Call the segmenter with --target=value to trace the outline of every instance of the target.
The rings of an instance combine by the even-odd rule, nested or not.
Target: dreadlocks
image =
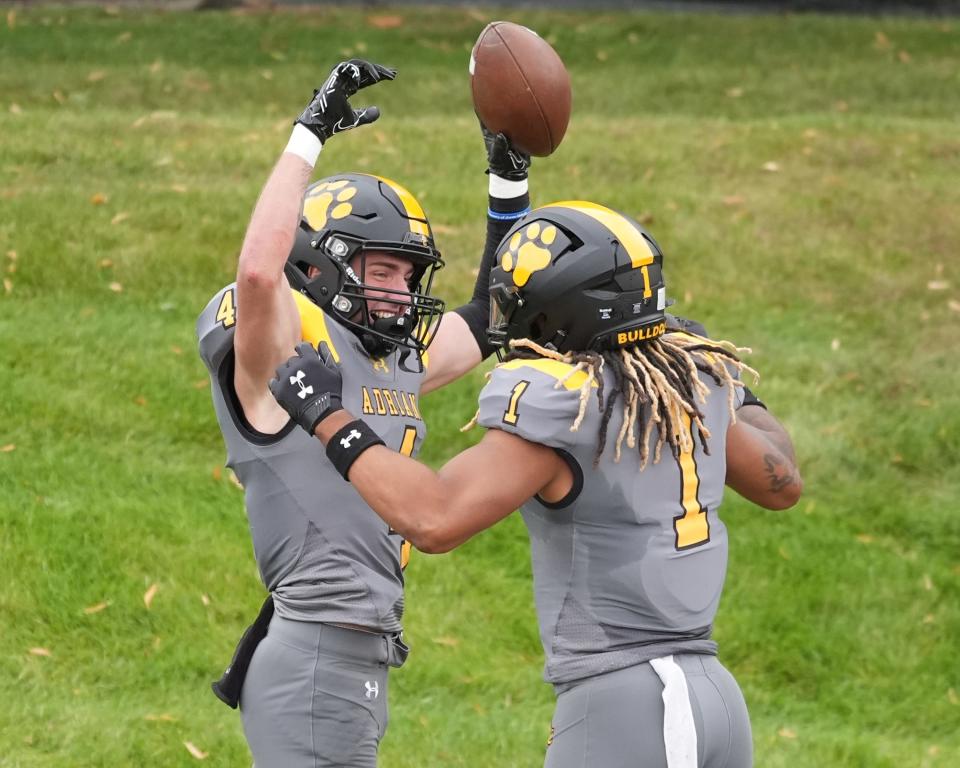
[[[741,361],[738,354],[751,350],[737,347],[728,341],[716,341],[686,332],[672,333],[612,351],[559,353],[541,346],[527,339],[510,340],[511,350],[505,360],[545,357],[575,366],[556,387],[581,370],[587,374],[580,390],[580,409],[570,431],[577,431],[584,417],[591,388],[595,382],[599,409],[602,414],[597,451],[593,463],[596,468],[605,446],[608,426],[617,402],[622,402],[622,422],[615,444],[614,460],[619,462],[623,443],[629,448],[639,447],[641,471],[649,461],[649,439],[654,425],[658,425],[658,435],[654,450],[653,463],[659,462],[663,446],[668,443],[674,456],[693,449],[695,441],[694,428],[705,452],[709,454],[707,440],[711,434],[703,422],[704,415],[698,404],[704,403],[709,390],[698,375],[698,370],[707,375],[719,386],[726,387],[731,420],[735,421],[735,388],[744,386],[731,373],[731,368],[739,374],[746,370],[758,379],[757,372]],[[613,371],[613,387],[605,398],[602,372],[606,365]],[[468,429],[476,423],[476,417],[464,428]]]

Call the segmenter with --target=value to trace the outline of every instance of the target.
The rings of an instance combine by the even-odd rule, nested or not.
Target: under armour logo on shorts
[[[348,435],[340,440],[340,443],[344,449],[348,449],[354,439],[361,437],[361,433],[354,428]]]
[[[377,699],[379,691],[379,686],[377,681],[369,681],[369,680],[364,683],[366,691],[365,694],[365,698],[369,700],[372,699]]]

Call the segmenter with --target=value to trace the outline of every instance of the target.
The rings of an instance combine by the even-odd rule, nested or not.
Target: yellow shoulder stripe
[[[587,373],[581,370],[570,375],[575,368],[573,365],[550,359],[540,358],[538,359],[516,359],[500,364],[498,368],[508,370],[516,370],[522,368],[532,368],[548,375],[563,383],[564,387],[568,390],[576,390],[582,387],[587,378]],[[597,387],[595,380],[590,386]]]
[[[326,316],[320,308],[300,292],[292,290],[293,295],[301,318],[301,337],[303,341],[307,341],[316,347],[321,340],[326,343],[335,362],[340,363],[340,357],[333,343],[326,324]]]

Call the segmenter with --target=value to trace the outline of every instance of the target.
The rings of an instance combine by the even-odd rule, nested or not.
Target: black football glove
[[[271,380],[268,386],[277,401],[296,423],[312,435],[316,426],[328,416],[342,408],[342,375],[326,344],[321,341],[319,351],[306,341],[296,346],[296,354],[276,369],[277,378]]]
[[[336,65],[325,82],[319,90],[314,91],[314,97],[295,122],[303,125],[316,135],[322,143],[334,134],[373,122],[379,118],[380,112],[376,105],[354,110],[348,101],[358,90],[383,80],[395,80],[396,70],[360,59],[352,59]]]
[[[503,132],[494,134],[481,123],[481,128],[488,158],[488,173],[510,181],[521,181],[528,178],[528,170],[532,162],[530,155],[512,146],[510,141]]]

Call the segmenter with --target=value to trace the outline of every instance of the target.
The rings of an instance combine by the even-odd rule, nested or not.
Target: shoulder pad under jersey
[[[570,431],[580,410],[580,389],[589,375],[583,371],[575,371],[575,366],[553,360],[540,358],[529,360],[517,359],[501,364],[494,369],[488,382],[480,394],[478,423],[485,428],[496,428],[519,436],[530,441],[557,448],[571,447],[578,439],[578,434]],[[598,409],[595,382],[588,396],[587,409]]]

